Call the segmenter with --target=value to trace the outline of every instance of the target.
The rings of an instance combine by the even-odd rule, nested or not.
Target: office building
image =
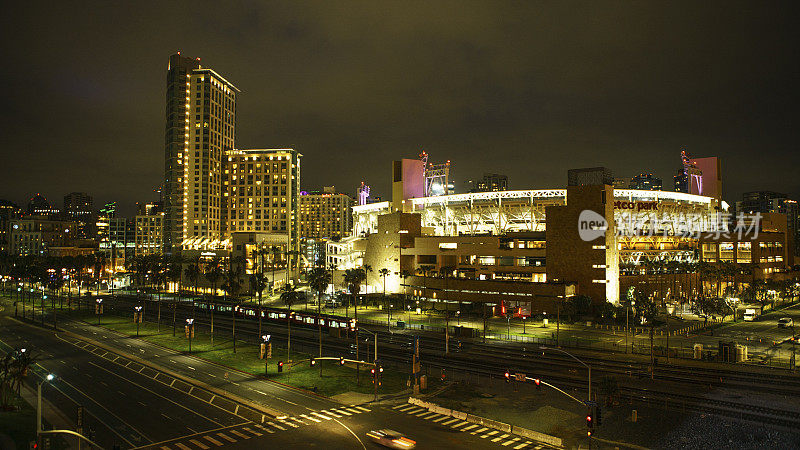
[[[662,179],[660,178],[654,177],[652,173],[642,174],[632,177],[628,186],[627,189],[644,190],[649,190],[662,191]]]
[[[504,191],[508,190],[508,179],[506,175],[490,173],[485,173],[482,178],[474,180],[468,180],[466,183],[466,193],[483,192],[491,192]]]
[[[155,254],[161,254],[163,247],[163,222],[164,214],[160,203],[147,203],[138,205],[138,212],[135,218],[135,247],[134,256],[140,256]]]
[[[210,247],[221,244],[223,230],[222,175],[225,152],[234,148],[236,115],[236,94],[240,91],[222,76],[213,70],[202,66],[199,58],[193,59],[178,54],[170,56],[167,75],[165,146],[165,175],[163,188],[164,208],[164,240],[165,252],[180,251],[186,239],[202,240]]]
[[[7,253],[11,251],[10,231],[11,221],[19,218],[21,214],[20,208],[13,202],[5,200],[0,200],[0,253]]]
[[[800,210],[797,201],[790,199],[786,194],[770,191],[755,191],[744,193],[741,201],[736,201],[733,220],[737,219],[736,215],[743,214],[750,214],[759,213],[763,214],[772,213],[782,214],[786,216],[787,224],[787,232],[791,236],[793,241],[790,248],[796,255],[800,255],[800,221]]]
[[[66,219],[77,222],[77,236],[82,239],[92,239],[94,236],[94,230],[93,229],[94,221],[93,198],[89,194],[81,192],[73,192],[64,196],[63,205],[63,214]]]
[[[299,222],[301,238],[314,239],[339,239],[350,234],[352,227],[352,214],[351,209],[354,203],[352,198],[345,194],[336,192],[334,186],[326,187],[321,191],[301,192],[299,207]]]

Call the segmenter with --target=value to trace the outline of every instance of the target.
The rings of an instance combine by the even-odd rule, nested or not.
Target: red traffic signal
[[[540,390],[541,388],[541,383],[540,379],[536,378],[538,379],[534,379],[535,387],[536,385],[537,390]]]
[[[344,358],[342,357],[340,357],[339,361],[340,365],[344,365],[345,363]]]
[[[310,366],[314,366],[316,363],[315,359],[314,358],[310,358]]]
[[[586,421],[587,425],[589,428],[593,428],[594,424],[593,422],[593,418],[591,414],[588,414],[586,417]]]
[[[507,383],[510,383],[510,372],[507,370],[504,374],[505,379]]]
[[[278,364],[278,372],[282,372],[283,370],[283,365],[284,365],[283,361],[279,361]]]

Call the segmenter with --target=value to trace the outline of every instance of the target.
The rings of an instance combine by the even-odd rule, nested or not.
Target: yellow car
[[[386,447],[396,449],[411,449],[416,446],[416,442],[396,431],[388,429],[382,429],[380,430],[373,430],[367,433],[367,436],[371,438],[375,442]]]

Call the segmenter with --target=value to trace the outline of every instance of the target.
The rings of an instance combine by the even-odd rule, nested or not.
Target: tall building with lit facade
[[[292,149],[247,149],[245,150],[230,150],[225,153],[226,159],[222,181],[224,189],[223,200],[224,208],[222,237],[229,240],[235,232],[260,232],[286,235],[287,242],[291,250],[299,251],[299,232],[297,223],[301,154]]]
[[[508,178],[506,175],[485,173],[482,178],[475,180],[468,180],[466,183],[466,189],[468,193],[481,192],[495,192],[508,190]]]
[[[21,210],[16,204],[10,201],[0,199],[0,253],[8,253],[11,251],[10,228],[11,221],[19,218],[21,214]]]
[[[222,240],[223,229],[222,176],[225,152],[234,148],[237,88],[214,70],[201,66],[199,58],[193,59],[178,54],[170,56],[167,74],[165,144],[165,176],[163,189],[164,207],[164,247],[167,252],[180,250],[185,239],[203,240],[211,245]]]
[[[754,191],[744,193],[741,201],[735,202],[735,208],[734,215],[759,213],[763,214],[772,213],[776,213],[785,215],[787,220],[787,231],[793,240],[791,249],[795,254],[800,255],[800,209],[797,201],[790,199],[786,194],[770,191]]]
[[[352,214],[351,209],[354,203],[352,198],[345,194],[336,192],[334,186],[329,186],[320,191],[305,193],[301,192],[299,206],[299,217],[300,237],[307,239],[340,238],[349,235],[352,229]]]
[[[662,190],[662,178],[654,177],[652,173],[642,174],[632,177],[629,184],[628,189],[645,190],[655,190],[659,191]]]
[[[163,222],[164,214],[160,203],[147,203],[138,205],[138,211],[135,217],[135,256],[140,256],[152,254],[161,254],[163,246]]]
[[[93,207],[93,199],[91,195],[83,192],[73,192],[64,196],[63,205],[63,214],[67,219],[77,222],[77,228],[78,238],[89,239],[93,237],[93,218],[94,214]]]

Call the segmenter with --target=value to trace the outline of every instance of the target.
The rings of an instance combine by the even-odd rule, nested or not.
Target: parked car
[[[777,323],[779,328],[788,328],[793,326],[793,320],[792,318],[784,317],[785,318],[780,318]]]
[[[399,432],[387,429],[383,429],[379,430],[373,430],[367,433],[367,436],[371,438],[375,442],[386,447],[396,449],[411,449],[415,447],[416,442],[410,439]]]

